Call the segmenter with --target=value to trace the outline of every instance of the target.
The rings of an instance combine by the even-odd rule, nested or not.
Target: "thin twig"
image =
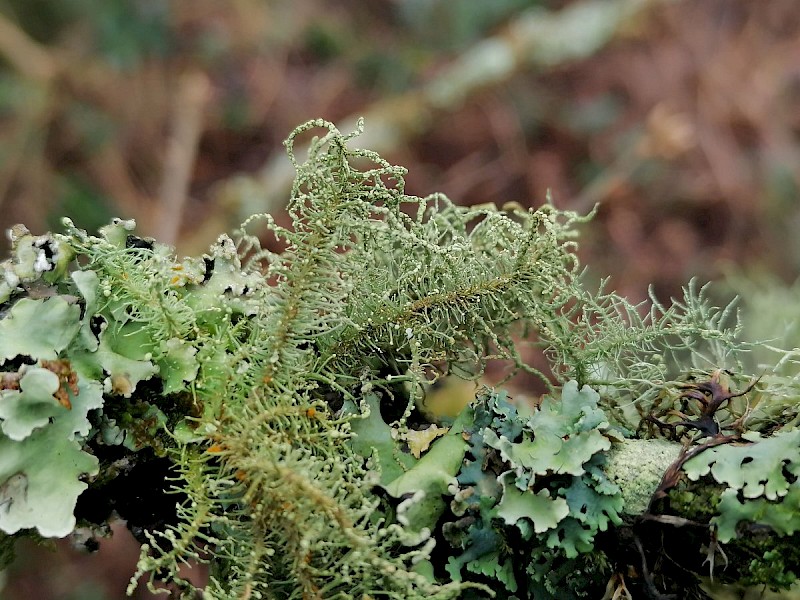
[[[187,199],[192,170],[196,158],[198,142],[202,133],[204,111],[210,97],[211,86],[208,78],[203,72],[193,71],[184,75],[179,82],[179,88],[173,108],[173,129],[168,142],[160,195],[161,206],[160,219],[154,225],[154,236],[167,244],[174,244],[177,240],[184,207]]]
[[[0,12],[0,55],[4,56],[10,64],[26,78],[48,85],[56,75],[59,69],[56,59],[41,45],[32,39],[13,22]]]
[[[359,146],[370,148],[381,154],[392,151],[408,139],[421,135],[435,124],[437,115],[454,110],[479,91],[501,84],[521,71],[528,69],[546,70],[568,62],[580,60],[595,53],[648,9],[672,0],[582,0],[556,12],[535,8],[525,11],[495,35],[480,41],[441,71],[428,83],[401,96],[389,99],[359,110],[358,114],[342,120],[341,131],[353,130],[359,116],[363,116],[368,125],[367,132],[358,139]],[[290,162],[282,154],[271,157],[258,178],[247,182],[259,188],[257,193],[248,195],[257,200],[258,206],[243,198],[240,205],[237,224],[248,215],[263,211],[272,212],[281,208],[294,175]],[[297,154],[302,157],[303,149],[297,148]]]

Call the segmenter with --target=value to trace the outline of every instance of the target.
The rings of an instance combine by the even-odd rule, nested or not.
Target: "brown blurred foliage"
[[[431,0],[270,3],[255,0],[174,2],[69,0],[62,3],[6,1],[0,22],[0,53],[6,61],[0,77],[0,201],[3,227],[22,221],[37,232],[57,225],[57,217],[66,214],[90,228],[115,215],[137,218],[143,231],[194,252],[239,221],[242,188],[257,196],[247,206],[259,206],[259,187],[230,186],[230,181],[262,181],[265,166],[283,159],[281,141],[297,123],[319,116],[341,123],[366,113],[368,132],[403,113],[403,134],[380,145],[389,159],[409,167],[409,192],[424,194],[440,189],[461,203],[514,200],[539,205],[549,189],[557,205],[587,210],[600,201],[600,217],[588,230],[585,252],[599,273],[614,273],[619,288],[637,297],[649,281],[669,294],[692,275],[715,278],[723,261],[762,264],[788,278],[797,272],[800,250],[791,229],[797,225],[800,17],[793,0],[652,2],[622,24],[616,34],[587,59],[520,64],[507,76],[482,82],[431,111],[415,105],[414,93],[429,86],[486,38],[503,39],[531,6],[556,11],[591,3],[502,1],[489,10],[467,2],[439,3]],[[282,199],[265,198],[263,204],[273,209]]]

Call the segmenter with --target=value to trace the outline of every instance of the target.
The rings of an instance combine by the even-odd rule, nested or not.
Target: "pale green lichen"
[[[766,439],[757,433],[746,434],[742,444],[720,446],[705,451],[685,463],[684,469],[690,479],[695,480],[710,474],[716,482],[729,487],[722,492],[718,506],[719,514],[711,520],[717,526],[719,541],[728,542],[736,536],[736,526],[742,521],[765,525],[782,535],[790,535],[800,529],[800,485],[797,480],[800,473],[800,430],[779,431]]]
[[[35,528],[42,537],[64,537],[74,529],[76,521],[73,515],[78,496],[89,486],[81,478],[98,473],[98,462],[95,457],[82,451],[80,442],[72,440],[73,428],[68,419],[55,419],[52,424],[36,430],[19,442],[0,435],[0,483],[0,530],[8,534],[13,534],[23,529]]]
[[[19,356],[26,356],[35,359],[56,359],[72,340],[79,328],[80,307],[59,297],[54,297],[44,300],[35,300],[24,298],[15,303],[8,315],[0,321],[0,361],[6,361]]]
[[[8,230],[8,237],[11,244],[11,258],[0,263],[0,302],[6,302],[13,293],[21,291],[23,287],[43,280],[47,283],[52,283],[62,277],[74,257],[74,253],[71,247],[50,235],[33,236],[24,225],[16,225]]]
[[[441,531],[455,553],[448,560],[447,571],[458,581],[471,573],[481,573],[496,578],[510,593],[524,587],[529,590],[527,597],[550,597],[536,590],[538,581],[547,575],[535,567],[542,556],[549,555],[566,562],[593,552],[596,534],[622,522],[619,516],[622,504],[619,488],[607,478],[599,467],[604,461],[603,454],[610,444],[606,436],[610,428],[598,407],[599,395],[587,386],[580,388],[574,380],[563,385],[560,396],[546,396],[537,410],[511,404],[504,393],[481,395],[470,410],[465,430],[469,443],[468,457],[457,475],[458,485],[452,488],[451,512],[458,518],[444,524]],[[527,578],[510,569],[511,563],[528,565]],[[514,543],[520,536],[525,544]]]
[[[680,444],[659,439],[626,439],[614,445],[607,455],[607,461],[603,468],[609,479],[619,486],[624,504],[622,513],[633,516],[643,514],[647,509],[654,493],[658,487],[666,470],[677,460],[682,448]]]

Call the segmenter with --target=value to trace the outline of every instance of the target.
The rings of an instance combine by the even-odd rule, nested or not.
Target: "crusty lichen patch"
[[[623,513],[629,515],[639,515],[645,511],[666,470],[677,459],[682,445],[664,440],[652,440],[630,439],[616,445],[610,450],[605,468],[606,475],[621,488],[624,504]]]

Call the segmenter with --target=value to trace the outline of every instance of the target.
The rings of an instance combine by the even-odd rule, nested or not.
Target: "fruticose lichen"
[[[658,558],[673,531],[689,523],[669,503],[680,480],[679,446],[696,449],[686,473],[727,487],[706,522],[690,524],[713,558],[721,541],[735,544],[739,528],[750,525],[770,530],[757,563],[728,570],[728,576],[781,586],[793,577],[771,552],[796,531],[798,380],[774,371],[710,412],[700,384],[726,369],[737,384],[755,381],[744,367],[734,309],[714,309],[693,284],[670,305],[635,306],[604,288],[587,290],[576,255],[576,226],[587,219],[547,204],[537,209],[456,206],[441,194],[419,199],[404,193],[404,171],[371,152],[349,147],[358,132],[344,136],[331,124],[317,119],[297,128],[285,145],[298,174],[288,204],[289,228],[267,215],[256,215],[231,236],[221,235],[204,256],[179,258],[170,247],[136,235],[133,221],[115,219],[94,237],[65,220],[65,232],[36,236],[20,225],[11,229],[12,255],[0,268],[0,562],[7,565],[13,540],[23,536],[62,537],[78,529],[100,532],[108,521],[121,516],[144,546],[136,575],[171,582],[187,598],[198,592],[178,571],[186,561],[211,564],[206,598],[480,598],[494,593],[514,598],[623,597],[624,592],[695,594],[702,561],[680,568]],[[478,379],[491,362],[536,377],[549,392],[534,404],[513,400],[505,390],[482,389],[460,414],[433,413],[424,401],[431,382],[446,374]],[[296,137],[317,129],[304,163],[293,154]],[[538,369],[526,363],[521,343],[542,355]],[[704,411],[686,402],[688,384]]]

